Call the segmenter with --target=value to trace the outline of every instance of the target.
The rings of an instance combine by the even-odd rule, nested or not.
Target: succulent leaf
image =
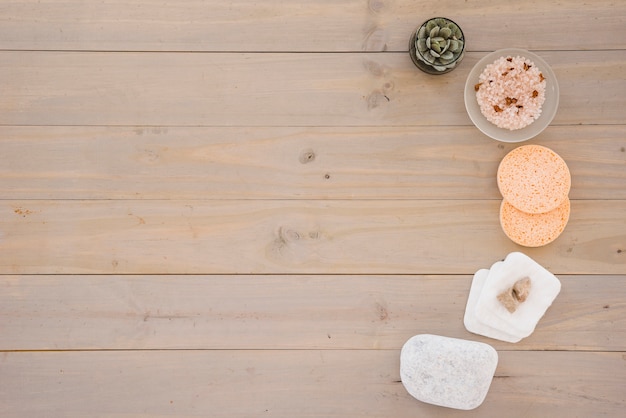
[[[451,29],[447,27],[444,27],[440,29],[439,34],[442,38],[447,39],[452,35],[452,31]]]
[[[426,32],[427,30],[425,26],[423,26],[419,28],[417,36],[417,39],[422,39],[426,37]]]
[[[446,51],[441,54],[441,58],[442,58],[446,60],[451,60],[454,56],[453,52],[449,51]]]
[[[417,39],[416,46],[417,49],[422,53],[428,50],[428,48],[426,44],[426,40],[424,39]]]
[[[448,39],[445,44],[445,45],[442,49],[442,53],[448,51],[451,43],[451,41],[452,40]]]
[[[435,58],[431,53],[431,51],[426,51],[423,56],[423,57],[428,63],[432,64],[435,62]]]

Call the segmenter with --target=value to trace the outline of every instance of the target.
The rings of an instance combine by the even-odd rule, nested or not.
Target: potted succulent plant
[[[464,56],[465,40],[462,30],[457,24],[448,18],[436,17],[427,20],[417,29],[412,34],[409,44],[409,53],[415,65],[426,73],[433,74],[444,74],[451,71],[460,63]]]

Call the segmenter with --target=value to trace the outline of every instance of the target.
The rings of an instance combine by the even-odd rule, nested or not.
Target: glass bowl
[[[465,107],[470,118],[476,127],[486,135],[499,141],[511,143],[520,142],[533,138],[543,131],[552,121],[557,111],[559,100],[559,86],[554,73],[550,67],[541,57],[527,50],[514,48],[506,48],[488,54],[478,61],[469,74],[465,84],[464,95]],[[498,127],[483,116],[476,98],[476,93],[474,86],[479,83],[479,77],[485,67],[503,56],[519,56],[524,57],[532,61],[546,77],[546,85],[545,98],[540,116],[530,124],[523,128],[515,130],[511,130]]]

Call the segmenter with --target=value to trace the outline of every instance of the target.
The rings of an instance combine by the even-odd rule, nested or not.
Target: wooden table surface
[[[195,0],[15,0],[0,4],[0,417],[618,417],[626,406],[626,1],[374,0],[209,1]],[[501,199],[494,176],[501,158],[518,145],[491,140],[471,124],[463,103],[463,85],[473,65],[490,51],[508,47],[530,49],[551,64],[560,85],[560,108],[550,127],[528,143],[549,146],[567,160],[572,176],[570,223],[555,243],[534,249],[517,246],[502,233],[497,216]],[[514,345],[467,333],[462,322],[472,275],[513,251],[525,252],[560,278],[563,290],[531,336]],[[485,342],[497,349],[500,359],[489,393],[480,408],[467,412],[432,406],[413,399],[400,384],[399,353],[405,340],[422,332]],[[433,15],[450,17],[464,29],[467,54],[459,68],[443,76],[428,76],[413,65],[407,51],[411,30]]]

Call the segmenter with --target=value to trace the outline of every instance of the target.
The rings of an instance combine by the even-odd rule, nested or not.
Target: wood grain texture
[[[531,336],[516,344],[510,344],[472,334],[464,329],[463,318],[472,276],[297,276],[43,276],[0,276],[0,333],[0,350],[225,349],[249,350],[320,349],[399,349],[408,338],[420,332],[486,342],[500,351],[519,350],[555,350],[620,351],[626,344],[626,276],[559,276],[563,289]]]
[[[278,417],[376,417],[455,416],[470,417],[501,416],[514,417],[545,416],[561,418],[576,416],[620,416],[626,406],[623,390],[626,373],[624,353],[568,352],[501,352],[495,376],[485,402],[474,411],[455,411],[422,403],[410,397],[399,381],[399,350],[284,350],[214,351],[147,351],[3,353],[0,357],[0,412],[4,416],[37,417],[44,415],[71,417],[99,416],[106,417],[188,417],[196,416],[231,417],[269,416]]]
[[[498,0],[465,1],[441,0],[436,2],[421,0],[323,0],[312,2],[305,0],[291,0],[287,2],[242,0],[219,2],[192,0],[172,2],[164,0],[99,0],[58,2],[30,0],[5,1],[0,6],[0,49],[48,50],[231,51],[334,51],[406,51],[410,33],[429,16],[447,16],[462,25],[470,51],[484,51],[522,45],[528,49],[555,50],[626,49],[626,29],[623,22],[626,17],[626,5],[620,1],[597,0],[591,5],[583,0],[570,0],[563,2],[546,2],[542,0],[518,0],[513,7],[506,7]]]
[[[373,128],[260,127],[248,128],[217,127],[199,128],[153,127],[50,127],[0,126],[2,149],[0,156],[0,193],[4,199],[203,199],[207,200],[236,199],[501,199],[495,180],[499,161],[518,144],[504,144],[492,140],[473,127]],[[528,142],[549,146],[565,159],[572,175],[571,199],[626,199],[626,125],[551,126],[536,139]]]
[[[573,0],[563,2],[478,0],[217,1],[195,0],[6,0],[0,2],[0,415],[4,417],[359,417],[622,417],[626,406],[626,127],[624,116],[626,89],[626,2]],[[530,142],[548,146],[564,157],[572,173],[572,215],[563,235],[546,247],[530,249],[515,245],[501,232],[495,172],[502,157],[519,144],[501,144],[476,130],[464,109],[463,91],[469,71],[487,52],[510,46],[536,51],[554,69],[560,88],[559,110],[551,126]],[[563,289],[532,335],[515,345],[467,333],[462,321],[472,275],[513,251],[526,253],[560,278]],[[419,403],[405,391],[399,379],[399,349],[408,338],[424,332],[486,342],[497,348],[500,362],[484,405],[473,411],[456,411]],[[447,15],[464,28],[468,51],[462,64],[449,75],[432,77],[416,69],[407,54],[409,35],[426,17]]]
[[[463,91],[468,72],[485,53],[468,53],[458,69],[442,77],[433,77],[418,70],[405,53],[301,54],[266,53],[262,54],[227,53],[220,54],[49,52],[0,51],[0,79],[12,81],[4,86],[0,106],[0,125],[217,126],[415,126],[472,125],[464,106]],[[606,124],[624,124],[622,105],[626,84],[622,75],[626,70],[626,50],[610,51],[545,52],[541,54],[555,71],[561,91],[559,109],[553,125]],[[445,97],[445,100],[432,100],[427,97]]]
[[[556,274],[626,274],[626,229],[617,227],[626,219],[626,200],[572,201],[570,221],[562,235],[548,247],[526,248],[515,245],[502,233],[499,223],[499,201],[467,200],[443,201],[434,200],[416,201],[253,201],[45,201],[3,201],[0,205],[2,216],[0,220],[0,274],[98,273],[155,274],[319,273],[386,274],[473,274],[478,267],[491,264],[511,251],[522,250]]]

